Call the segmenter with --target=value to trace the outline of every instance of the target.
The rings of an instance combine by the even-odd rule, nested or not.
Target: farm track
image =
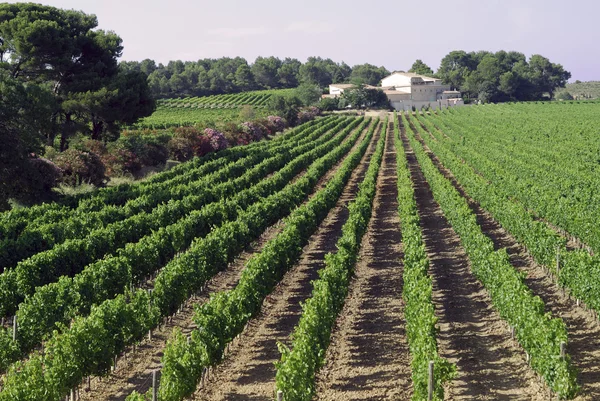
[[[374,152],[380,132],[376,132],[358,167],[354,170],[350,179],[336,205],[328,214],[303,250],[301,258],[286,274],[271,294],[265,299],[259,315],[250,322],[246,330],[232,347],[224,362],[217,367],[203,387],[198,389],[194,396],[195,400],[270,400],[274,399],[275,379],[275,364],[280,358],[277,342],[283,342],[289,345],[289,337],[300,318],[302,311],[300,303],[305,301],[311,294],[312,288],[311,282],[318,278],[318,272],[324,265],[324,258],[327,253],[335,251],[335,245],[341,233],[341,229],[348,216],[347,204],[353,199],[368,168],[370,158]]]
[[[153,331],[152,340],[145,339],[135,352],[119,359],[117,370],[107,378],[92,380],[92,391],[81,391],[81,400],[108,401],[123,401],[132,391],[145,392],[151,387],[151,375],[153,370],[161,368],[161,359],[167,342],[175,328],[180,328],[184,334],[188,334],[197,327],[193,321],[194,313],[194,307],[208,301],[211,294],[231,289],[235,287],[248,260],[254,255],[260,252],[266,243],[277,235],[284,227],[282,219],[265,230],[259,239],[253,243],[229,265],[225,271],[220,272],[206,283],[203,293],[191,301],[180,313],[173,316],[172,321]],[[359,137],[349,152],[331,169],[318,181],[309,199],[331,179],[344,160],[360,143],[368,130],[368,126]],[[294,178],[290,184],[303,175],[304,171]],[[143,287],[153,288],[153,284]]]
[[[373,206],[373,214],[363,241],[355,271],[355,277],[350,285],[349,294],[332,335],[332,340],[326,355],[326,363],[317,377],[317,400],[410,400],[412,386],[409,351],[405,333],[404,304],[402,298],[402,240],[398,213],[396,155],[394,148],[393,123],[390,122],[383,162],[378,179],[377,190]]]
[[[442,210],[436,202],[408,143],[404,127],[401,127],[403,141],[413,181],[425,244],[431,264],[430,269],[434,286],[433,300],[439,321],[438,341],[440,356],[457,365],[457,377],[446,388],[446,399],[453,400],[551,400],[549,392],[539,381],[526,362],[524,353],[510,337],[507,324],[500,317],[493,307],[488,293],[471,272],[467,256],[460,243],[460,239],[444,216]]]
[[[575,400],[581,401],[596,400],[600,399],[600,324],[573,299],[564,293],[527,252],[488,212],[483,209],[471,198],[467,194],[452,174],[430,150],[424,145],[425,150],[440,172],[446,177],[468,202],[469,206],[476,215],[478,223],[481,227],[483,232],[493,241],[495,249],[505,248],[510,258],[511,264],[518,269],[526,273],[525,283],[532,291],[544,301],[547,311],[551,312],[553,316],[562,318],[566,324],[569,337],[567,352],[571,355],[573,364],[579,371],[578,377],[582,390]]]

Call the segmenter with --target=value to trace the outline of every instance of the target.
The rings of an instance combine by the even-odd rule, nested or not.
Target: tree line
[[[119,64],[122,70],[147,74],[151,94],[158,98],[171,97],[204,96],[261,89],[293,88],[302,84],[313,85],[323,88],[335,83],[346,83],[365,84],[377,86],[383,78],[391,73],[386,68],[368,64],[362,64],[351,67],[344,62],[339,63],[327,58],[309,57],[305,63],[293,58],[282,59],[272,57],[259,57],[252,63],[241,57],[232,58],[206,59],[195,61],[171,61],[165,65],[149,59],[141,61],[124,61]],[[484,102],[523,101],[552,98],[557,90],[565,86],[571,75],[562,65],[554,63],[542,55],[533,55],[529,59],[522,53],[514,51],[499,51],[495,53],[487,51],[467,52],[458,50],[451,52],[445,56],[436,72],[421,60],[416,60],[408,71],[423,75],[438,77],[455,89],[461,91],[468,99],[476,98]]]
[[[303,63],[294,58],[281,59],[272,57],[259,57],[251,64],[242,57],[231,58],[227,57],[216,59],[203,59],[196,61],[172,61],[164,65],[149,59],[141,61],[124,61],[119,64],[123,70],[148,74],[148,84],[153,95],[158,98],[170,97],[203,96],[263,89],[272,89],[295,88],[302,84],[313,85],[324,89],[333,83],[354,82],[360,84],[378,85],[382,78],[390,74],[386,68],[368,64],[362,64],[351,67],[344,62],[338,63],[328,58],[310,57]]]
[[[457,51],[452,51],[442,59],[441,64],[435,75],[454,88],[461,91],[465,97],[478,99],[485,102],[526,101],[552,99],[557,89],[564,87],[571,77],[571,73],[565,70],[562,65],[553,63],[547,58],[537,54],[532,56],[528,59],[523,53],[512,51],[499,51],[495,53],[484,51],[473,52]]]

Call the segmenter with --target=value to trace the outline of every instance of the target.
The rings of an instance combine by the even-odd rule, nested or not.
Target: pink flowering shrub
[[[228,143],[223,133],[214,129],[210,128],[206,128],[204,131],[204,135],[209,139],[213,151],[217,151],[228,148]]]
[[[252,141],[258,141],[262,139],[268,135],[267,129],[262,125],[256,122],[245,122],[241,124],[241,128],[243,132],[249,135]]]
[[[312,120],[318,116],[320,115],[321,111],[320,109],[314,106],[310,106],[303,109],[298,112],[298,124],[301,124]]]
[[[282,117],[276,116],[268,116],[267,119],[267,127],[272,134],[283,131],[286,127],[286,123],[284,119]]]

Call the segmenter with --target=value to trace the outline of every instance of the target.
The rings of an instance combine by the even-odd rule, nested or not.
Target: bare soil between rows
[[[527,364],[523,353],[510,337],[507,325],[493,308],[490,297],[471,271],[468,258],[460,242],[460,238],[453,230],[433,196],[408,143],[403,126],[402,136],[414,185],[424,242],[431,262],[430,269],[434,287],[433,300],[439,321],[438,343],[440,355],[457,365],[457,378],[446,387],[446,399],[453,400],[551,400],[549,392],[539,381]]]
[[[161,359],[167,342],[175,328],[181,329],[184,334],[188,334],[197,327],[193,321],[194,307],[208,301],[210,294],[231,289],[235,287],[247,262],[252,256],[261,251],[265,244],[282,230],[283,225],[281,220],[270,227],[240,255],[227,268],[208,281],[202,293],[199,297],[190,300],[187,307],[182,308],[181,313],[173,316],[172,321],[153,332],[152,340],[144,340],[134,353],[130,353],[119,359],[117,370],[106,378],[94,378],[92,382],[91,391],[80,391],[81,400],[106,401],[122,401],[135,390],[141,393],[148,391],[152,384],[151,379],[152,371],[161,369]],[[352,150],[350,150],[339,162],[318,181],[309,199],[331,179],[343,161]],[[365,134],[366,129],[355,143],[352,149],[358,146]],[[291,182],[302,176],[305,172],[301,172]]]
[[[572,358],[572,363],[579,372],[578,378],[582,388],[580,394],[574,399],[578,401],[600,400],[600,324],[593,316],[582,307],[577,305],[575,300],[568,296],[553,280],[533,259],[528,253],[525,247],[518,243],[494,218],[469,196],[453,175],[430,150],[426,148],[431,159],[442,173],[464,197],[475,214],[483,232],[492,240],[496,249],[505,248],[510,258],[511,264],[518,269],[526,273],[525,283],[532,291],[544,301],[547,311],[551,312],[553,316],[562,318],[567,327],[569,342],[567,346],[567,352]]]
[[[341,229],[348,217],[347,204],[355,197],[359,183],[363,180],[379,134],[377,132],[359,165],[352,174],[340,198],[305,246],[301,258],[286,274],[276,288],[266,299],[259,315],[252,320],[237,342],[232,347],[224,362],[217,367],[209,379],[195,392],[194,399],[199,400],[273,400],[275,387],[275,363],[281,358],[276,342],[282,342],[289,346],[289,337],[300,318],[302,311],[301,304],[310,296],[312,289],[311,282],[318,278],[318,271],[323,268],[325,255],[336,250],[335,245],[341,233]]]
[[[373,206],[373,213],[365,236],[363,240],[354,278],[350,285],[349,295],[337,321],[326,356],[326,364],[317,377],[317,400],[409,400],[412,393],[410,358],[405,332],[404,304],[402,298],[402,243],[397,198],[396,152],[394,148],[393,123],[389,124],[384,156],[377,183],[377,191]]]

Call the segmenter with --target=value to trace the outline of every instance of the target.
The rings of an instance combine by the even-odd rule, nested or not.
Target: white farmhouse
[[[437,109],[444,107],[451,107],[465,104],[464,103],[458,91],[451,91],[449,85],[444,85],[441,79],[429,77],[412,73],[395,72],[382,80],[382,87],[388,97],[393,108],[397,110],[419,110],[425,108]]]
[[[382,89],[387,96],[392,107],[396,110],[420,110],[426,108],[434,109],[451,107],[464,105],[460,92],[450,90],[450,85],[444,85],[441,79],[434,78],[412,73],[395,72],[382,80],[380,89]],[[340,95],[345,90],[353,86],[350,84],[332,84],[330,87],[330,96],[335,97]]]

